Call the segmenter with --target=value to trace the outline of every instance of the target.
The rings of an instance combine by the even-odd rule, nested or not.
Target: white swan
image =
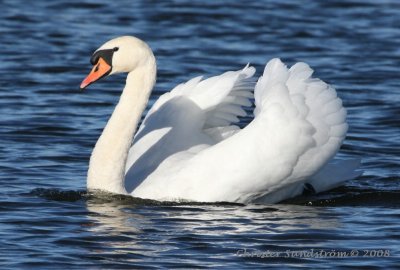
[[[304,63],[297,63],[289,69],[278,59],[270,60],[256,84],[252,78],[256,70],[250,66],[238,71],[231,71],[204,80],[200,77],[193,78],[161,96],[148,112],[138,131],[136,129],[147,103],[156,79],[156,61],[151,49],[142,41],[134,37],[124,36],[108,41],[93,54],[90,62],[95,66],[81,85],[82,89],[104,76],[122,72],[128,72],[126,84],[118,103],[91,155],[87,181],[88,188],[158,200],[190,200],[208,202],[216,201],[274,203],[301,194],[305,187],[316,192],[324,191],[337,186],[358,175],[359,160],[333,160],[347,133],[346,112],[334,89],[322,81],[311,77],[313,71]],[[251,106],[255,98],[254,119],[241,130],[236,124],[239,116],[246,116],[243,106]]]

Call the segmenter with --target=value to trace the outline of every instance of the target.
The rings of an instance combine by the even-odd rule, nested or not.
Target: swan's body
[[[249,202],[273,203],[301,194],[307,182],[317,193],[337,186],[359,174],[356,170],[359,164],[357,160],[338,161],[333,160],[347,133],[346,112],[334,89],[320,80],[311,78],[312,71],[305,63],[298,63],[289,69],[278,59],[270,60],[256,85],[251,78],[256,70],[248,66],[241,70],[202,80],[198,77],[176,87],[171,91],[161,96],[149,111],[137,132],[136,128],[154,85],[156,74],[156,62],[150,48],[143,42],[133,37],[121,37],[108,42],[97,50],[92,61],[97,66],[82,84],[82,88],[109,73],[128,72],[127,82],[117,106],[98,141],[91,156],[87,183],[88,189],[97,189],[144,198],[160,200],[177,200]],[[242,106],[251,106],[253,97],[255,101],[254,120],[241,130],[235,125],[238,121],[237,117],[247,115]]]

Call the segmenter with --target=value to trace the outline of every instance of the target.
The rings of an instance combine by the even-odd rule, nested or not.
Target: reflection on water
[[[321,240],[330,235],[330,231],[341,227],[340,221],[335,215],[334,210],[323,208],[312,208],[304,206],[290,205],[275,205],[270,207],[259,205],[238,205],[222,204],[218,205],[208,204],[172,204],[168,203],[159,205],[134,205],[119,201],[110,201],[110,197],[96,198],[90,199],[85,203],[88,211],[86,227],[88,231],[92,232],[98,236],[107,235],[109,239],[105,244],[105,248],[96,249],[96,254],[103,254],[116,253],[120,255],[139,254],[143,251],[148,257],[157,256],[166,253],[171,254],[176,251],[181,254],[182,250],[199,250],[215,249],[224,254],[214,254],[215,257],[232,257],[236,255],[233,251],[243,248],[253,249],[264,248],[262,242],[268,241],[277,249],[299,247],[306,248],[311,239]],[[302,235],[295,244],[282,247],[273,244],[288,241],[292,236],[299,229],[317,232],[309,235]]]
[[[99,203],[88,201],[86,207],[89,213],[88,218],[90,220],[87,224],[89,230],[96,233],[114,235],[121,235],[127,233],[138,233],[141,231],[137,226],[142,223],[146,216],[139,215],[131,212],[126,209],[129,205],[121,205],[117,202],[108,202],[99,204]]]
[[[154,258],[162,258],[163,263],[176,267],[187,264],[195,266],[200,259],[206,266],[213,266],[212,261],[239,267],[244,261],[261,263],[260,258],[237,255],[239,250],[245,250],[249,252],[264,252],[269,251],[284,254],[288,251],[333,251],[349,252],[356,249],[361,253],[366,240],[370,244],[369,248],[390,250],[391,254],[396,250],[392,240],[382,238],[391,231],[392,238],[395,226],[377,222],[374,212],[379,211],[383,219],[392,218],[399,212],[395,209],[360,208],[347,208],[313,207],[281,204],[268,206],[262,205],[200,204],[142,204],[134,205],[130,204],[89,199],[86,204],[89,212],[88,218],[94,224],[88,229],[99,235],[113,235],[104,248],[96,249],[96,254],[102,254],[106,257],[111,253],[116,253],[124,259],[129,256],[143,254],[140,260],[143,265],[150,265]],[[289,263],[283,255],[273,261],[276,263]],[[351,257],[352,262],[362,263],[365,258],[359,257]],[[303,258],[292,258],[294,263],[309,262]],[[392,266],[390,257],[380,260]],[[318,258],[319,263],[328,263],[322,258]],[[373,229],[369,230],[370,226],[377,226]],[[377,227],[380,232],[374,232]],[[353,239],[348,241],[351,234]],[[104,210],[100,205],[105,205]],[[362,229],[358,232],[355,228]]]

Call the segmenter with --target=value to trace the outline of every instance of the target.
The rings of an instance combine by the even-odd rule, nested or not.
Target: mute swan
[[[300,194],[306,189],[319,192],[333,188],[358,175],[359,160],[333,160],[345,137],[348,127],[346,123],[346,112],[334,89],[322,81],[311,77],[313,71],[306,63],[297,63],[289,69],[278,59],[269,60],[262,75],[256,83],[252,77],[256,70],[249,65],[238,71],[229,71],[221,75],[205,79],[197,77],[177,86],[171,91],[161,96],[150,109],[136,133],[137,127],[156,80],[156,61],[152,51],[146,43],[135,37],[125,36],[110,40],[100,47],[91,57],[92,71],[82,82],[81,89],[108,75],[124,72],[128,73],[124,90],[116,107],[95,146],[90,159],[86,188],[158,200],[187,200],[208,202],[223,201],[245,203],[274,203]],[[247,115],[243,107],[252,105],[253,98],[255,103],[254,118],[247,126],[241,129],[237,125],[239,116]]]

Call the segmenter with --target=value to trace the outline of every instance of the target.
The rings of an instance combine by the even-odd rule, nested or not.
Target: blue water
[[[70,0],[42,1],[2,0],[0,4],[0,237],[0,269],[63,269],[186,268],[289,268],[342,269],[366,267],[373,269],[395,269],[400,263],[400,190],[399,177],[400,155],[400,2],[396,0],[370,1],[148,1]],[[161,203],[120,196],[88,194],[85,190],[87,165],[91,151],[117,101],[124,83],[123,75],[105,79],[82,93],[77,88],[90,69],[89,59],[92,52],[104,42],[114,37],[127,34],[139,36],[150,44],[158,60],[158,80],[151,101],[175,85],[198,75],[210,76],[229,70],[238,70],[251,61],[260,74],[264,64],[273,57],[281,57],[288,65],[300,60],[309,63],[316,71],[317,76],[334,85],[348,110],[349,133],[340,153],[340,157],[362,157],[364,174],[336,190],[315,196],[299,198],[275,205],[201,204],[183,204]],[[338,252],[348,252],[346,256],[339,257]]]

